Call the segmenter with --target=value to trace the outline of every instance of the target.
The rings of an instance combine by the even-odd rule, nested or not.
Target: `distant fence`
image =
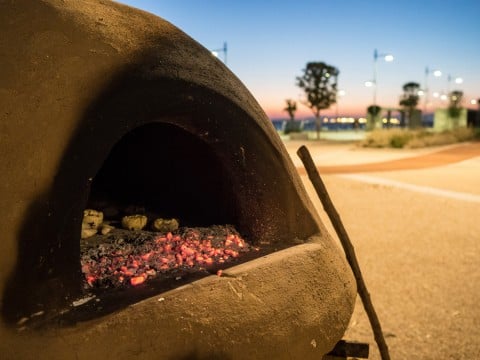
[[[336,122],[335,120],[322,123],[322,131],[341,131],[364,130],[366,129],[366,123],[364,118],[358,118],[353,121],[343,122]],[[302,131],[316,131],[315,120],[311,119],[305,120],[295,120],[295,122]],[[272,123],[277,131],[284,131],[289,120],[281,119],[271,119]],[[423,115],[422,122],[422,127],[427,128],[433,127],[434,119],[433,114]],[[400,123],[397,121],[387,124],[385,119],[383,119],[383,128],[396,128],[400,127]]]
[[[354,123],[326,122],[322,124],[322,130],[331,131],[356,130],[354,129],[361,130],[365,129],[365,123]],[[300,123],[299,128],[305,131],[315,131],[316,129],[314,120],[296,120],[296,122]],[[271,121],[277,131],[284,131],[288,120],[275,120],[277,119]]]

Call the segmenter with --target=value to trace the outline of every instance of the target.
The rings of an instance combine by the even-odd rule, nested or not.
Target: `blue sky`
[[[428,75],[431,102],[426,109],[430,110],[446,105],[432,96],[434,92],[446,92],[449,86],[447,77],[462,77],[465,83],[458,85],[450,82],[450,90],[462,90],[465,95],[465,106],[473,98],[480,98],[480,0],[406,1],[322,1],[279,1],[245,0],[241,1],[199,0],[121,0],[121,2],[155,14],[174,24],[208,49],[222,48],[224,41],[228,44],[227,65],[247,87],[270,117],[287,116],[282,111],[285,105],[285,99],[290,98],[300,102],[302,92],[295,84],[295,79],[309,61],[323,61],[340,69],[339,88],[346,91],[346,95],[339,99],[338,110],[340,115],[362,115],[373,100],[373,90],[364,86],[364,82],[373,78],[373,53],[375,48],[381,53],[391,53],[396,58],[392,63],[377,60],[377,103],[384,107],[397,107],[403,84],[411,81],[418,82],[423,86],[425,82],[425,67],[442,70],[443,74],[439,79]],[[309,109],[300,104],[297,116],[311,115]],[[333,106],[325,115],[332,114],[338,109]]]

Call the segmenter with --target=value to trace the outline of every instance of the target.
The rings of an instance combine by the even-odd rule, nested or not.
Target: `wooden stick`
[[[297,152],[304,165],[308,175],[321,201],[322,205],[334,227],[339,238],[346,255],[347,260],[353,272],[357,285],[357,290],[360,296],[371,325],[374,335],[374,337],[380,352],[382,360],[390,360],[387,344],[384,338],[380,323],[372,303],[358,263],[353,245],[333,204],[322,180],[308,150],[305,146],[301,146]]]

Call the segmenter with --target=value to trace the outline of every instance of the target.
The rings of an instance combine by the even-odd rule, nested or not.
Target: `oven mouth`
[[[251,228],[242,226],[245,222],[240,219],[242,211],[238,206],[239,200],[235,191],[235,175],[224,166],[221,158],[205,141],[176,125],[159,121],[143,125],[130,131],[115,144],[91,183],[86,208],[106,214],[104,220],[115,228],[105,236],[99,233],[81,240],[80,260],[90,259],[93,252],[97,255],[99,247],[105,247],[120,240],[126,247],[149,245],[162,240],[169,244],[184,233],[205,233],[198,237],[201,242],[222,238],[238,240],[239,244],[233,250],[227,249],[228,255],[208,264],[176,266],[159,274],[158,267],[149,269],[157,273],[138,286],[128,282],[142,277],[126,277],[117,263],[118,275],[107,278],[110,282],[105,286],[96,286],[88,282],[87,275],[82,268],[83,295],[72,302],[73,306],[55,320],[64,323],[73,323],[109,313],[148,297],[167,291],[213,274],[220,275],[223,270],[285,248],[283,244],[272,244],[264,239],[260,239]],[[147,219],[145,228],[134,230],[121,229],[121,216],[141,216]],[[179,229],[165,230],[152,230],[153,218],[177,219]],[[124,247],[113,246],[122,250],[120,257],[125,258]],[[112,278],[116,279],[116,284],[110,283]],[[120,277],[123,283],[118,283]]]
[[[175,125],[159,122],[155,122],[133,129],[116,143],[103,165],[91,182],[90,191],[87,208],[96,209],[111,207],[119,209],[131,207],[141,208],[140,212],[150,212],[164,218],[176,218],[185,226],[208,226],[214,224],[234,224],[238,216],[237,201],[231,178],[221,160],[207,143]],[[134,208],[129,212],[135,212]]]
[[[238,165],[231,166],[231,159],[222,157],[224,152],[214,150],[212,143],[223,142],[205,132],[195,135],[168,118],[158,121],[152,121],[134,128],[122,136],[112,147],[96,174],[88,179],[88,187],[84,191],[86,196],[85,209],[117,209],[119,214],[107,219],[117,227],[121,227],[120,216],[125,215],[121,209],[136,209],[149,218],[148,225],[151,225],[152,215],[178,219],[180,227],[174,234],[187,230],[218,228],[222,231],[238,234],[251,251],[221,264],[217,263],[206,267],[201,267],[199,271],[175,271],[162,274],[138,286],[130,286],[93,288],[89,286],[84,273],[80,271],[82,260],[85,256],[82,245],[90,239],[81,239],[81,232],[63,228],[64,238],[73,237],[78,256],[73,267],[59,267],[67,279],[81,290],[69,296],[69,304],[55,308],[53,312],[46,314],[42,311],[37,311],[25,321],[26,317],[14,318],[18,325],[39,329],[54,325],[67,326],[106,315],[149,297],[157,295],[238,265],[283,249],[290,246],[281,242],[272,242],[264,237],[265,232],[261,224],[258,233],[248,216],[255,210],[239,206],[242,202],[236,189],[242,189],[240,174],[244,169]],[[123,238],[156,237],[168,234],[153,231],[149,227],[143,230],[113,230],[130,233]],[[65,222],[76,229],[82,216],[78,211]],[[58,194],[63,194],[66,182],[57,182],[62,188],[56,189]],[[58,284],[53,284],[57,291],[62,289]]]

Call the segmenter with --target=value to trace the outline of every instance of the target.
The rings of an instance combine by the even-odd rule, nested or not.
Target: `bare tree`
[[[288,133],[294,131],[298,131],[298,129],[295,125],[295,113],[297,109],[297,107],[296,102],[290,99],[286,99],[286,106],[284,109],[288,114],[290,119],[289,120],[285,129],[285,133]]]
[[[288,114],[291,121],[294,121],[295,115],[295,113],[297,109],[296,102],[290,99],[287,99],[286,102],[287,105],[286,106],[284,109]]]
[[[337,80],[339,73],[338,69],[333,66],[325,64],[324,62],[308,62],[302,76],[297,77],[297,86],[304,90],[306,97],[305,105],[309,107],[315,116],[315,121],[318,140],[320,136],[321,126],[320,110],[327,109],[332,105],[336,103],[337,89]]]

